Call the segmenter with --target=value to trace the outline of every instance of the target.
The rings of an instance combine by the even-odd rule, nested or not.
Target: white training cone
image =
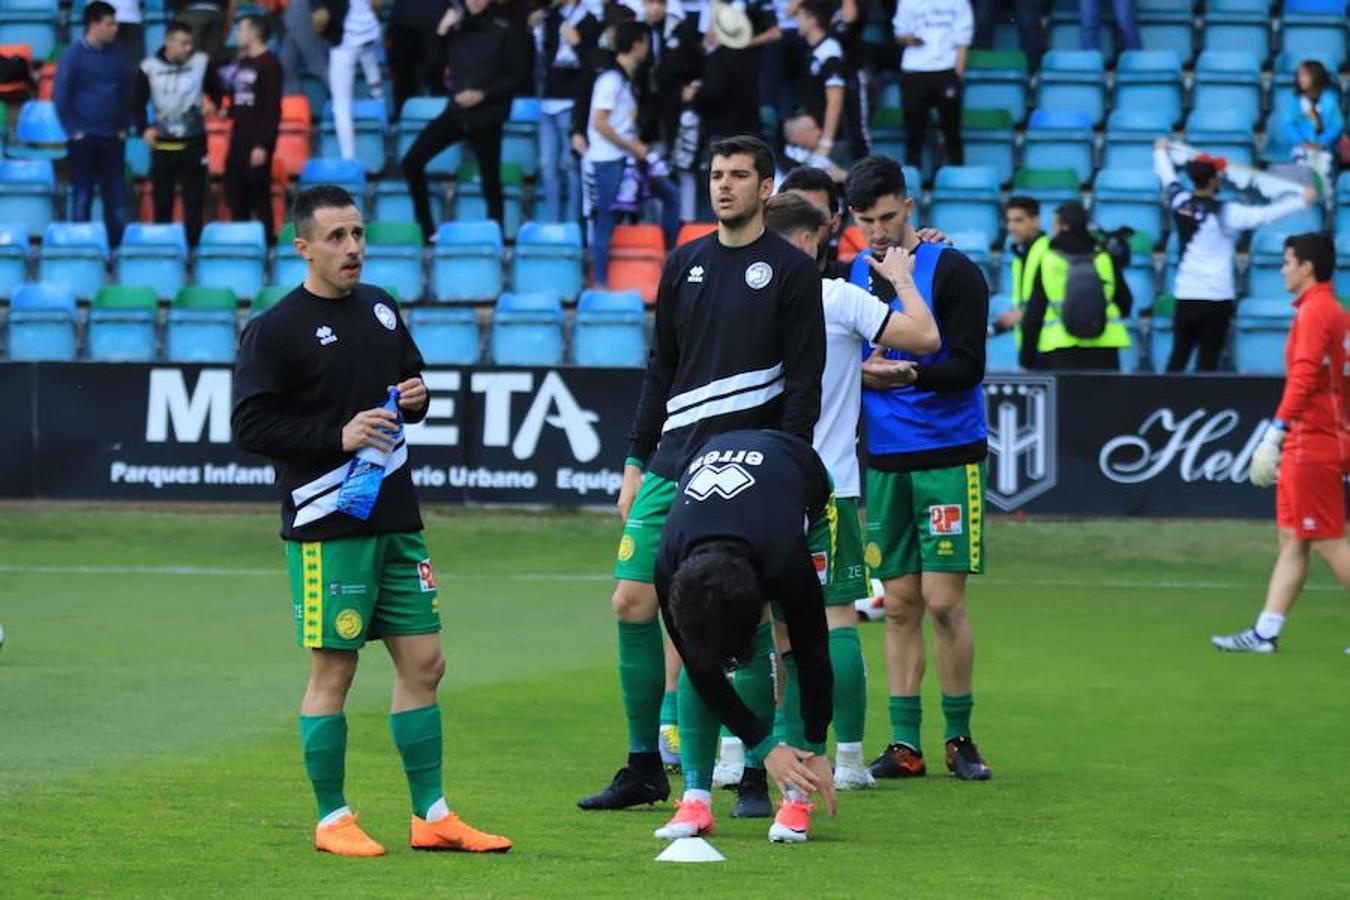
[[[676,839],[660,854],[656,858],[657,862],[701,863],[725,861],[725,857],[703,838],[692,837]]]

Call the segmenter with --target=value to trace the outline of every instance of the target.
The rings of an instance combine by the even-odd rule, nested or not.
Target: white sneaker
[[[836,765],[834,772],[834,784],[837,791],[863,790],[870,789],[876,787],[876,781],[867,768],[860,766],[852,766]]]
[[[722,738],[712,778],[712,787],[717,788],[733,787],[741,783],[745,766],[745,750],[743,744],[738,738]]]
[[[1250,628],[1236,634],[1224,636],[1212,636],[1211,641],[1212,645],[1222,651],[1229,652],[1271,654],[1277,651],[1278,638],[1267,640],[1258,635]]]

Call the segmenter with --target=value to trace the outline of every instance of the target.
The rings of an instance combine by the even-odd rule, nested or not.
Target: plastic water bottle
[[[337,510],[364,521],[368,519],[377,500],[387,464],[392,451],[385,451],[372,447],[363,447],[358,451],[350,464],[338,493]],[[390,434],[391,448],[403,437],[403,419],[398,405],[399,391],[391,387],[382,408],[394,413],[397,418],[396,431],[386,433]]]

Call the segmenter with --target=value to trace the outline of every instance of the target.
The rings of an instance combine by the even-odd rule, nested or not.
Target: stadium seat
[[[294,124],[301,125],[308,129],[312,126],[312,107],[307,96],[303,94],[289,94],[282,97],[281,122],[285,124]]]
[[[1337,232],[1335,236],[1336,262],[1333,282],[1335,291],[1343,301],[1350,296],[1350,230],[1342,230]]]
[[[0,299],[6,299],[12,296],[14,290],[27,281],[27,274],[29,243],[29,236],[26,226],[22,223],[0,223]]]
[[[385,169],[387,163],[385,147],[385,136],[389,128],[387,111],[383,100],[371,98],[353,100],[352,109],[356,156],[368,177],[376,175]],[[331,102],[324,106],[323,120],[320,126],[320,156],[336,158],[340,156]]]
[[[1018,350],[1014,332],[1008,331],[990,337],[987,342],[986,349],[986,371],[998,373],[1015,372],[1019,370]]]
[[[295,231],[293,223],[288,222],[283,228],[275,247],[272,276],[270,280],[272,284],[292,289],[304,281],[307,271],[307,264],[293,246]]]
[[[1262,84],[1259,58],[1254,53],[1239,51],[1211,51],[1201,53],[1196,65],[1192,106],[1197,109],[1231,109],[1242,113],[1253,126],[1260,117]]]
[[[235,358],[237,315],[236,295],[229,287],[188,286],[177,294],[169,311],[165,337],[165,357],[167,361],[181,363],[231,363]]]
[[[287,179],[298,178],[303,171],[304,166],[312,154],[310,126],[283,121],[280,128],[273,158],[273,176],[279,175]]]
[[[1021,122],[1027,111],[1027,59],[1020,50],[1004,51],[990,51],[971,49],[967,55],[963,101],[966,107],[972,109],[1003,109],[1008,111],[1016,122]]]
[[[1003,109],[987,109],[965,108],[962,115],[962,130],[965,164],[975,166],[990,166],[994,171],[999,185],[1011,180],[1014,169],[1014,121],[1011,113]]]
[[[540,116],[540,101],[534,97],[515,97],[512,102],[510,117],[504,125],[501,156],[502,162],[518,165],[525,178],[534,178],[539,171],[538,136]]]
[[[1171,134],[1172,120],[1166,110],[1116,108],[1108,117],[1103,148],[1102,168],[1141,169],[1151,169],[1153,164],[1153,146],[1156,138]]]
[[[427,365],[472,365],[479,362],[481,343],[478,314],[474,309],[465,307],[417,308],[408,312],[408,328]]]
[[[1165,372],[1174,344],[1173,313],[1169,308],[1165,314],[1160,314],[1156,305],[1149,326],[1149,355],[1153,371],[1159,373]],[[1191,369],[1194,365],[1194,356],[1191,363]]]
[[[1109,232],[1126,225],[1155,237],[1164,231],[1161,200],[1161,186],[1152,168],[1142,169],[1103,169],[1098,173],[1094,186],[1093,217],[1099,227]]]
[[[718,231],[717,223],[707,222],[691,222],[682,225],[677,235],[676,245],[681,246],[706,235]]]
[[[527,222],[522,226],[516,243],[511,282],[513,291],[524,294],[552,290],[569,302],[577,298],[583,286],[581,231],[577,223],[547,223]]]
[[[645,316],[642,296],[632,291],[617,292],[589,290],[581,294],[574,322],[571,351],[572,361],[575,365],[602,367],[642,367],[646,362],[645,330]]]
[[[1258,301],[1278,301],[1287,296],[1280,270],[1283,263],[1284,243],[1286,235],[1298,232],[1284,228],[1285,223],[1282,221],[1260,229],[1253,233],[1250,246],[1246,296]]]
[[[1343,171],[1338,177],[1335,188],[1335,205],[1333,225],[1333,231],[1339,240],[1340,236],[1350,235],[1350,171]]]
[[[887,156],[897,159],[903,159],[905,155],[903,117],[897,101],[897,106],[880,106],[872,111],[870,121],[871,148],[873,153]]]
[[[1273,70],[1272,91],[1294,91],[1297,67],[1303,61],[1313,59],[1322,62],[1332,76],[1332,85],[1334,89],[1338,84],[1335,75],[1341,64],[1341,59],[1324,52],[1306,51],[1308,52],[1277,52]]]
[[[1252,144],[1252,123],[1246,120],[1246,111],[1228,108],[1195,108],[1187,119],[1185,133],[1186,141],[1212,155],[1223,157],[1233,164],[1251,165],[1253,161]]]
[[[935,227],[945,232],[981,231],[988,236],[997,235],[1001,225],[1001,213],[998,196],[999,177],[991,166],[945,166],[938,170],[934,185],[928,221]]]
[[[86,343],[90,360],[98,362],[148,362],[154,360],[155,352],[157,308],[158,301],[153,287],[109,285],[100,289],[93,299],[89,317]]]
[[[301,172],[298,185],[303,188],[319,184],[336,184],[351,193],[358,209],[364,214],[365,204],[366,176],[362,164],[356,160],[345,160],[338,158],[319,157],[308,159]]]
[[[74,223],[70,222],[53,222],[45,228],[38,256],[38,279],[42,282],[67,285],[74,291],[77,298],[84,299],[91,298],[106,281],[110,253],[106,228],[103,222]]]
[[[30,100],[21,105],[12,142],[5,148],[8,156],[23,159],[42,159],[57,160],[65,158],[67,151],[67,136],[57,116],[55,105],[52,101]]]
[[[614,229],[611,246],[611,259],[608,274],[608,290],[617,292],[637,291],[645,303],[655,303],[665,256],[664,238],[660,227],[652,224],[620,225]]]
[[[76,297],[68,286],[34,282],[23,284],[15,290],[11,298],[8,320],[8,336],[9,358],[15,361],[73,361],[76,357]]]
[[[188,250],[184,225],[178,222],[163,224],[132,223],[126,227],[121,244],[116,253],[116,277],[120,284],[150,286],[161,300],[170,300],[186,282],[186,269]]]
[[[993,277],[991,272],[992,260],[990,248],[994,234],[981,230],[950,231],[947,236],[953,247],[964,255],[981,270],[988,285],[992,288]]]
[[[56,50],[59,37],[60,14],[56,3],[43,4],[38,8],[23,8],[7,7],[0,15],[0,44],[23,44],[29,46],[34,60],[44,60],[50,58]]]
[[[1235,330],[1234,355],[1235,367],[1240,374],[1255,375],[1283,375],[1285,371],[1285,349],[1289,327],[1288,320],[1253,316],[1245,317],[1241,314],[1244,303],[1239,303]]]
[[[490,344],[492,362],[499,365],[524,366],[557,366],[563,362],[563,313],[560,296],[555,289],[531,293],[505,293],[498,300],[492,322]]]
[[[55,189],[55,176],[51,160],[0,160],[0,221],[24,222],[31,230],[44,229],[52,220]]]
[[[1237,319],[1250,321],[1261,320],[1272,321],[1287,324],[1292,321],[1295,311],[1291,297],[1285,292],[1283,297],[1244,297],[1239,300],[1236,309]]]
[[[1270,0],[1206,0],[1203,35],[1203,44],[1205,51],[1229,51],[1251,53],[1261,62],[1270,56]]]
[[[1137,5],[1137,18],[1142,46],[1151,50],[1175,52],[1183,64],[1194,57],[1194,13],[1192,0],[1140,0]]]
[[[854,224],[845,227],[838,241],[838,258],[840,262],[847,263],[852,261],[862,250],[867,248],[868,244],[860,228]]]
[[[404,101],[396,129],[396,144],[398,156],[400,161],[429,122],[441,114],[448,102],[447,97],[411,97]],[[464,162],[463,142],[452,145],[439,153],[427,164],[426,171],[430,177],[449,177],[456,173]]]
[[[455,221],[480,221],[489,219],[486,200],[483,195],[480,175],[477,163],[466,163],[460,167],[456,179],[454,197]],[[504,213],[503,231],[506,238],[512,240],[517,238],[523,216],[523,175],[519,165],[504,162],[501,167]]]
[[[1079,10],[1065,5],[1057,5],[1051,9],[1046,34],[1046,49],[1053,51],[1079,51],[1082,47],[1082,33]],[[1108,7],[1103,9],[1103,19],[1100,37],[1102,52],[1106,58],[1115,56],[1116,37]]]
[[[406,181],[400,178],[381,180],[375,183],[372,214],[375,220],[406,222],[416,221],[415,211]],[[439,225],[442,215],[441,205],[433,202],[431,208],[433,222]]]
[[[1081,200],[1079,175],[1072,169],[1062,168],[1022,168],[1015,172],[1012,193],[1030,196],[1036,199],[1045,207],[1051,209],[1060,203],[1070,200]]]
[[[1182,81],[1181,58],[1176,52],[1168,50],[1148,50],[1144,51],[1125,51],[1119,58],[1115,83],[1115,109],[1148,109],[1167,114],[1169,125],[1182,117]]]
[[[195,284],[199,286],[229,288],[239,297],[252,298],[263,287],[267,250],[263,227],[260,222],[210,222],[205,225],[197,250]]]
[[[274,306],[294,289],[294,286],[272,285],[263,288],[253,300],[249,310],[250,318],[262,314]]]
[[[1081,183],[1091,179],[1094,168],[1094,141],[1091,121],[1085,112],[1054,112],[1038,108],[1030,116],[1024,139],[1022,165],[1028,168],[1068,168],[1074,170]]]
[[[421,300],[425,292],[426,279],[422,263],[423,233],[415,222],[374,221],[366,225],[366,252],[362,280],[373,284],[394,287],[404,302],[411,304]]]
[[[438,230],[432,258],[432,292],[436,300],[451,302],[469,302],[493,299],[502,292],[502,236],[500,226],[494,220],[477,222],[445,222]]]
[[[1037,110],[1055,113],[1081,113],[1088,117],[1090,126],[1102,120],[1105,110],[1105,74],[1102,54],[1098,51],[1053,50],[1046,53],[1043,59],[1037,87]]]
[[[1328,70],[1334,75],[1345,61],[1347,50],[1347,6],[1345,0],[1285,0],[1282,12],[1279,50],[1284,53],[1324,58],[1336,64]]]

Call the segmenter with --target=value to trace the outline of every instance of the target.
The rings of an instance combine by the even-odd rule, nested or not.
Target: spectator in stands
[[[536,44],[530,19],[539,0],[493,0],[493,14],[507,28],[509,39],[513,43],[512,58],[518,61],[517,76],[511,90],[511,98],[520,97],[532,98],[538,96],[535,75],[536,57]]]
[[[705,59],[703,77],[688,97],[700,110],[705,144],[737,135],[760,135],[759,49],[782,38],[771,0],[737,0],[736,4],[712,2],[704,6],[699,25],[704,32]]]
[[[71,183],[71,221],[85,222],[90,220],[95,183],[102,197],[104,218],[110,244],[118,245],[126,221],[125,138],[130,118],[130,78],[120,48],[115,44],[118,27],[113,6],[99,0],[92,0],[83,10],[84,37],[66,48],[57,67],[53,95],[57,114],[67,135]]]
[[[322,34],[330,44],[328,78],[334,124],[340,156],[345,159],[356,159],[356,152],[353,114],[353,98],[357,64],[361,66],[371,94],[376,99],[383,99],[381,72],[377,52],[382,40],[380,23],[370,0],[331,0],[326,5],[315,8],[316,24],[323,22]]]
[[[866,19],[862,6],[863,0],[843,0],[834,13],[829,26],[831,35],[839,44],[843,52],[846,93],[844,119],[848,134],[851,158],[858,159],[871,155],[869,86],[871,77],[866,61],[869,54],[864,38]]]
[[[437,32],[437,26],[450,5],[449,0],[394,0],[388,27],[390,42],[389,61],[393,86],[394,113],[399,116],[404,102],[410,97],[426,94],[445,96],[446,88],[442,73],[444,62],[443,42]]]
[[[267,48],[269,29],[265,19],[257,14],[239,17],[237,32],[238,58],[223,69],[222,73],[232,98],[231,115],[233,125],[224,174],[225,195],[234,221],[245,221],[255,218],[263,223],[268,244],[274,241],[274,221],[270,191],[271,162],[280,129],[283,74],[279,60]]]
[[[821,129],[817,144],[807,149],[823,157],[832,157],[836,138],[840,133],[845,109],[846,87],[846,66],[841,45],[829,32],[833,9],[827,0],[805,0],[797,5],[796,19],[798,32],[804,41],[802,66],[806,74],[802,99],[806,111]]]
[[[1044,49],[1044,28],[1041,17],[1042,4],[1036,0],[1012,0],[1017,31],[1019,47],[1031,65],[1035,66]],[[1003,7],[1007,5],[1003,0],[974,0],[973,9],[975,22],[973,46],[983,50],[993,49],[995,28],[1000,20]]]
[[[309,0],[288,0],[282,19],[284,31],[280,58],[284,72],[284,93],[288,95],[304,93],[300,76],[302,64],[308,74],[318,79],[327,87],[329,45],[314,29],[312,8]]]
[[[640,68],[638,77],[639,131],[644,143],[661,145],[672,156],[679,140],[680,120],[685,105],[683,98],[686,86],[701,76],[703,57],[696,17],[686,16],[679,2],[669,3],[665,0],[643,0],[643,20],[648,31],[650,48],[649,57]]]
[[[141,1],[137,0],[108,0],[109,5],[113,6],[118,27],[116,43],[121,50],[128,68],[129,76],[134,84],[140,63],[147,56]]]
[[[1317,164],[1319,155],[1333,152],[1344,126],[1337,95],[1331,88],[1332,79],[1322,62],[1315,60],[1304,60],[1296,69],[1297,89],[1296,102],[1289,105],[1282,124],[1284,141],[1293,149],[1293,159],[1320,168]],[[1330,161],[1328,157],[1326,170],[1329,174]]]
[[[539,132],[539,150],[540,176],[544,205],[542,218],[546,221],[579,221],[581,210],[581,184],[579,156],[573,153],[570,139],[572,111],[586,80],[582,62],[599,38],[603,12],[594,0],[555,0],[542,14],[541,26],[545,73]]]
[[[517,44],[507,24],[490,10],[491,0],[467,0],[463,12],[456,6],[447,10],[437,27],[438,33],[447,37],[446,57],[450,75],[448,86],[450,100],[443,112],[426,126],[403,157],[402,168],[411,194],[418,222],[429,241],[435,232],[425,171],[427,163],[444,149],[462,140],[472,146],[482,179],[483,192],[490,217],[500,223],[504,222],[504,206],[501,182],[501,148],[504,123],[509,116],[513,91],[522,74],[523,60],[519,58]]]
[[[906,139],[906,163],[921,168],[930,111],[936,108],[945,146],[947,164],[962,165],[964,160],[961,132],[962,89],[967,51],[972,39],[973,23],[969,0],[899,0],[892,23],[894,37],[902,49],[900,82]]]
[[[1119,50],[1142,50],[1142,45],[1135,7],[1135,0],[1111,0],[1117,32],[1120,38]],[[1101,50],[1101,0],[1079,0],[1080,22],[1080,47],[1084,50]]]
[[[816,120],[808,113],[788,119],[783,126],[783,136],[784,140],[783,155],[790,162],[823,170],[834,180],[841,182],[846,178],[847,172],[835,163],[827,156],[816,150],[822,140],[820,127]]]
[[[1001,312],[995,321],[996,330],[1002,332],[1016,328],[1020,325],[1032,285],[1037,277],[1040,261],[1050,244],[1050,238],[1041,230],[1039,202],[1030,196],[1011,196],[1005,207],[1005,224],[1011,243],[1013,258],[1011,269],[1013,283],[1011,287],[1012,308]],[[1020,347],[1021,332],[1018,328],[1017,339]]]
[[[1120,351],[1130,347],[1131,341],[1125,322],[1132,310],[1132,297],[1119,262],[1098,247],[1088,228],[1088,216],[1082,204],[1072,200],[1057,207],[1054,220],[1054,234],[1031,277],[1027,278],[1030,288],[1021,322],[1022,333],[1018,359],[1024,369],[1057,370],[1120,371]],[[1095,338],[1073,333],[1077,318],[1070,313],[1070,304],[1080,298],[1079,291],[1092,291],[1081,298],[1105,306],[1105,327]],[[1086,260],[1099,282],[1083,287],[1075,277],[1075,265]]]
[[[1305,188],[1301,196],[1293,195],[1261,207],[1217,200],[1221,172],[1218,163],[1203,156],[1186,163],[1186,173],[1193,185],[1191,192],[1182,188],[1169,155],[1167,138],[1159,138],[1155,144],[1154,165],[1175,221],[1180,257],[1175,270],[1173,295],[1176,299],[1173,330],[1175,342],[1166,368],[1170,372],[1184,371],[1198,347],[1197,371],[1216,371],[1235,307],[1236,289],[1234,273],[1235,242],[1240,233],[1272,222],[1312,204],[1317,197],[1314,188]]]
[[[169,8],[175,13],[174,18],[185,22],[191,27],[194,47],[206,53],[210,59],[217,60],[221,57],[225,39],[235,14],[236,0],[175,0]]]
[[[203,211],[207,181],[207,142],[203,109],[203,94],[208,95],[218,107],[222,98],[217,74],[205,53],[193,49],[191,27],[176,20],[167,26],[163,48],[143,61],[138,72],[136,96],[133,108],[139,130],[152,150],[150,175],[153,193],[155,222],[166,223],[174,221],[175,191],[181,187],[186,231],[189,244],[196,247],[203,225]],[[147,103],[153,108],[153,125],[148,124],[146,113]]]

